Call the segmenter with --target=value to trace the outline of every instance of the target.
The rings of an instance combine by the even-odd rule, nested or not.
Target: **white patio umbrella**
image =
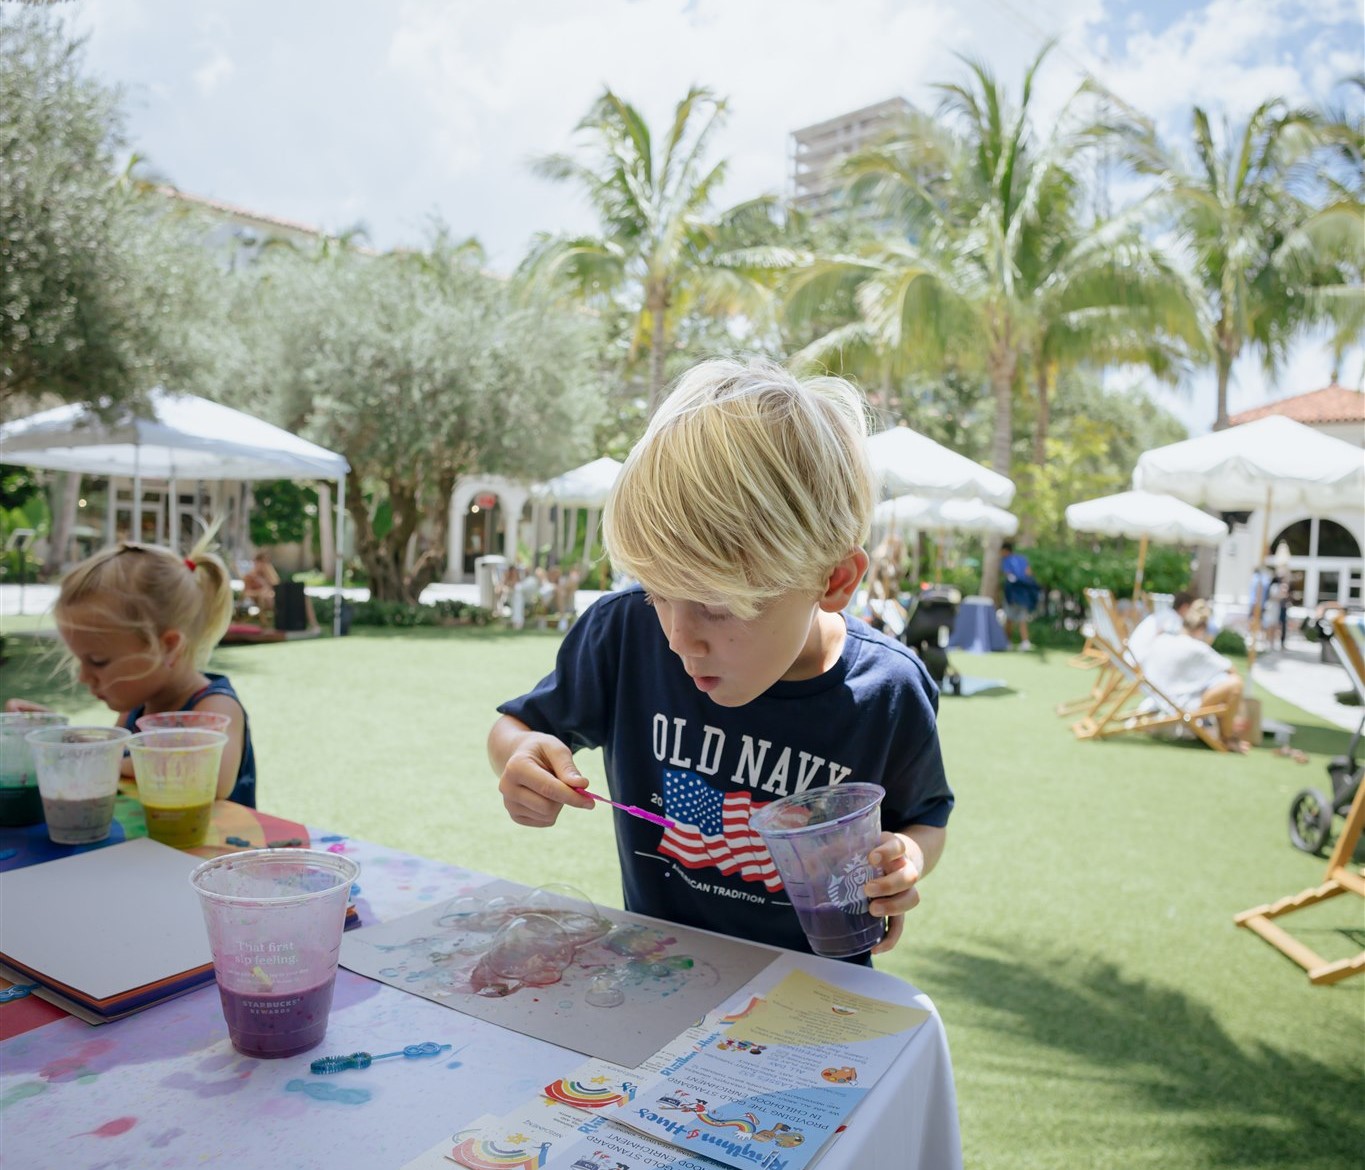
[[[1018,518],[1005,510],[978,499],[932,499],[911,493],[880,502],[874,510],[874,525],[897,531],[931,532],[958,531],[1000,536],[1011,536],[1018,531]],[[935,543],[935,568],[936,572],[941,548]],[[916,543],[914,568],[918,573],[918,547]]]
[[[1339,507],[1359,508],[1365,496],[1365,450],[1282,416],[1274,415],[1146,452],[1140,456],[1133,475],[1134,488],[1169,493],[1187,502],[1222,511],[1242,511],[1265,507],[1260,563],[1264,563],[1268,553],[1270,515],[1273,505],[1298,506],[1311,513]],[[1254,662],[1254,634],[1259,631],[1259,610],[1254,610],[1250,659]]]
[[[898,426],[869,437],[868,452],[873,467],[880,479],[885,496],[894,496],[910,493],[921,497],[973,499],[1006,508],[1012,501],[1016,488],[1010,479],[905,426]]]
[[[1365,453],[1363,449],[1277,414],[1146,452],[1140,456],[1132,478],[1135,489],[1167,493],[1187,502],[1220,511],[1245,511],[1276,503],[1283,507],[1299,506],[1310,512],[1340,507],[1358,508],[1365,497]]]
[[[880,524],[917,531],[940,530],[964,531],[1005,536],[1017,533],[1019,521],[1012,513],[978,499],[932,499],[908,493],[879,503],[874,511],[874,521]]]
[[[1140,540],[1134,588],[1136,593],[1141,590],[1149,540],[1164,544],[1216,544],[1228,531],[1227,523],[1171,495],[1135,490],[1068,505],[1065,511],[1067,525],[1078,532]]]

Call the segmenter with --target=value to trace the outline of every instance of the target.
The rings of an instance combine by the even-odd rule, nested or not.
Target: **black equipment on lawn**
[[[1299,791],[1292,800],[1288,817],[1289,837],[1295,847],[1312,854],[1321,854],[1330,836],[1335,815],[1346,815],[1361,784],[1365,765],[1356,761],[1356,750],[1365,731],[1365,717],[1348,745],[1346,755],[1332,758],[1327,767],[1332,789],[1330,799],[1322,790],[1310,786]]]
[[[947,648],[961,599],[960,593],[952,587],[932,586],[921,590],[910,600],[904,629],[900,636],[902,641],[916,652],[925,664],[935,682],[942,688],[946,685],[953,694],[960,694],[961,677],[948,661]]]

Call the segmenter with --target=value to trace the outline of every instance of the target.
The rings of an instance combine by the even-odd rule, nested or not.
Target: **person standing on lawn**
[[[1041,587],[1034,577],[1027,557],[1015,551],[1012,541],[1004,541],[1001,547],[1001,572],[1004,582],[1004,592],[1007,638],[1011,635],[1013,627],[1017,627],[1019,635],[1018,650],[1027,651],[1032,649],[1029,637],[1029,621],[1036,609],[1041,595]]]

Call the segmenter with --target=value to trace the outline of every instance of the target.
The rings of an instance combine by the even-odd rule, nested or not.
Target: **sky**
[[[420,245],[437,216],[458,236],[477,236],[496,271],[515,267],[535,233],[591,230],[594,221],[574,189],[535,177],[529,164],[534,157],[574,148],[574,126],[606,85],[637,106],[657,128],[691,84],[707,85],[728,100],[729,116],[713,147],[730,165],[718,206],[786,189],[790,131],[899,94],[927,110],[936,105],[935,83],[962,79],[962,56],[982,60],[1016,92],[1023,70],[1049,38],[1058,42],[1037,91],[1043,117],[1059,109],[1087,72],[1154,119],[1170,141],[1187,141],[1192,104],[1237,121],[1271,94],[1302,102],[1327,98],[1336,80],[1365,68],[1360,0],[675,0],[91,0],[76,0],[59,8],[73,29],[87,37],[86,68],[124,91],[130,142],[152,170],[184,190],[333,231],[364,223],[374,247]],[[1305,339],[1269,385],[1254,358],[1238,363],[1229,404],[1233,411],[1328,384],[1331,356],[1316,339]],[[1195,433],[1207,430],[1214,416],[1212,379],[1201,373],[1159,399]],[[1340,373],[1343,384],[1359,386],[1365,376],[1365,356],[1355,350]]]

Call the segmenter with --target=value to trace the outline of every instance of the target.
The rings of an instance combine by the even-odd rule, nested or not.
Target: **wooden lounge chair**
[[[1079,669],[1090,669],[1099,671],[1092,689],[1084,696],[1059,704],[1055,709],[1057,716],[1091,715],[1101,699],[1111,693],[1117,679],[1110,662],[1110,654],[1101,643],[1096,633],[1097,626],[1095,616],[1096,596],[1113,597],[1108,590],[1089,589],[1085,591],[1088,615],[1087,626],[1089,630],[1086,641],[1081,651],[1067,661],[1067,665]]]
[[[1106,590],[1087,590],[1087,600],[1093,602],[1097,643],[1108,653],[1112,679],[1084,717],[1072,727],[1073,732],[1079,739],[1102,739],[1122,734],[1160,732],[1183,728],[1217,751],[1228,751],[1218,732],[1209,725],[1227,711],[1227,701],[1184,709],[1149,680],[1127,650],[1122,628],[1112,605],[1112,595]]]
[[[1330,857],[1323,880],[1320,884],[1275,902],[1245,911],[1235,916],[1234,922],[1254,932],[1304,969],[1311,983],[1318,985],[1331,984],[1365,971],[1365,950],[1350,958],[1334,961],[1324,959],[1310,947],[1296,939],[1272,920],[1345,893],[1365,898],[1365,868],[1352,868],[1352,859],[1365,827],[1365,782],[1358,785],[1346,817],[1346,822]],[[1365,699],[1365,626],[1360,617],[1334,619],[1333,645],[1357,692]]]

